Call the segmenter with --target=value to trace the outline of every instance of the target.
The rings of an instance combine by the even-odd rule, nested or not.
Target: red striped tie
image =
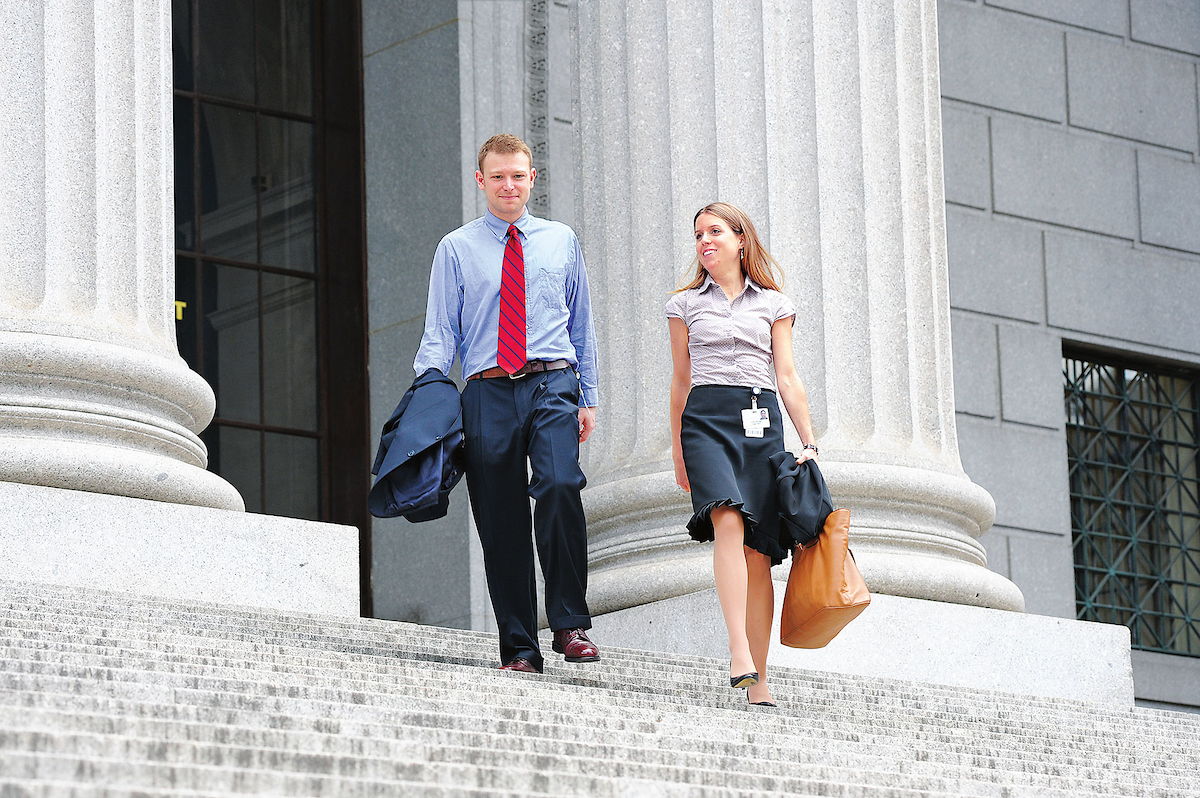
[[[514,374],[527,363],[526,338],[526,295],[523,251],[516,226],[510,225],[504,256],[500,294],[500,312],[498,336],[498,363],[508,374]]]

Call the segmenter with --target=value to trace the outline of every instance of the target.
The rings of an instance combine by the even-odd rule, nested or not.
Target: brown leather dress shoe
[[[499,670],[524,672],[533,673],[541,673],[533,664],[526,659],[521,657],[516,657],[508,663],[499,667]]]
[[[553,634],[553,650],[557,653],[564,654],[567,662],[594,662],[600,659],[598,648],[588,637],[582,628],[558,630]]]

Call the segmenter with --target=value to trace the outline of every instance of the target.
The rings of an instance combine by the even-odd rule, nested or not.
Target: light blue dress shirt
[[[413,366],[418,376],[432,367],[448,375],[458,353],[464,377],[497,366],[501,270],[509,224],[488,212],[446,235],[438,245],[432,265],[424,332]],[[580,407],[598,406],[596,341],[591,314],[588,282],[582,253],[575,232],[566,224],[534,217],[527,211],[514,223],[519,230],[525,262],[526,284],[527,351],[529,360],[567,360],[579,371],[581,388]]]

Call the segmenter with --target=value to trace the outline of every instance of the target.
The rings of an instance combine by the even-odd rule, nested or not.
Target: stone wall
[[[1188,0],[943,0],[939,5],[943,129],[957,421],[963,467],[997,502],[997,525],[983,537],[989,567],[1018,583],[1033,614],[1075,616],[1062,398],[1062,344],[1079,342],[1174,362],[1200,364],[1200,331],[1177,321],[1200,303],[1200,185],[1197,72],[1200,55],[1200,10]],[[440,235],[482,212],[482,198],[471,180],[475,149],[486,136],[503,129],[531,136],[531,112],[545,115],[547,152],[539,154],[551,217],[578,222],[572,139],[579,132],[571,102],[571,3],[549,2],[533,16],[529,0],[363,0],[373,424],[378,429],[411,379],[411,359],[421,335],[429,259]],[[434,525],[376,521],[373,541],[377,615],[484,629],[489,612],[464,491],[455,495],[450,517]],[[1139,696],[1177,703],[1200,702],[1171,687],[1187,682],[1155,657],[1136,657]],[[546,101],[528,102],[530,19],[546,26]]]
[[[371,425],[378,432],[413,379],[412,360],[422,335],[430,262],[440,237],[463,222],[464,202],[459,166],[466,143],[460,148],[460,4],[454,0],[363,0],[365,142],[367,213],[369,358]],[[466,490],[454,494],[447,519],[417,526],[400,519],[374,519],[372,527],[372,585],[376,617],[459,627],[470,626],[470,590]]]
[[[941,0],[939,11],[944,148],[957,420],[963,464],[969,475],[992,493],[998,509],[994,528],[983,537],[991,568],[1011,578],[1023,590],[1029,612],[1075,617],[1061,359],[1063,344],[1082,343],[1174,363],[1200,364],[1200,327],[1183,323],[1200,304],[1200,181],[1197,70],[1200,65],[1200,4],[1186,0],[984,0]],[[1139,696],[1180,702],[1178,662],[1166,669],[1160,657],[1135,657]],[[1200,668],[1185,668],[1194,684]]]
[[[478,147],[493,133],[512,132],[537,145],[539,214],[572,224],[575,215],[570,11],[568,3],[545,0],[363,0],[371,409],[373,429],[379,430],[413,379],[412,362],[422,336],[430,263],[441,236],[483,213],[487,205],[473,178]],[[447,518],[414,526],[403,519],[374,520],[372,536],[372,576],[376,617],[486,630],[493,623],[482,568],[482,559],[464,485],[454,492]]]

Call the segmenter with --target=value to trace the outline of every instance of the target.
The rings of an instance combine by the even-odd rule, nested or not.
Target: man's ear
[[[481,171],[476,170],[475,177],[477,184],[481,190],[484,188],[484,177]]]
[[[536,178],[537,170],[531,167],[530,170],[530,183],[532,184]]]

